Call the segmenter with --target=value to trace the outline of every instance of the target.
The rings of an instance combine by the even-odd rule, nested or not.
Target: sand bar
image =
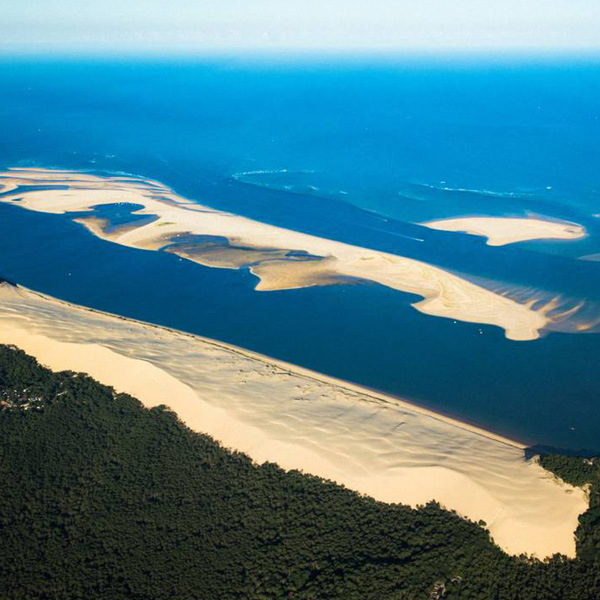
[[[544,239],[567,240],[576,240],[584,238],[587,234],[584,227],[575,223],[565,222],[535,218],[497,217],[465,217],[461,218],[445,219],[421,223],[423,225],[432,229],[454,232],[462,232],[487,238],[487,244],[491,246],[500,246],[518,242]]]
[[[166,404],[192,429],[206,433],[231,448],[245,452],[257,462],[272,461],[287,469],[297,469],[324,477],[385,502],[399,502],[415,506],[433,499],[471,519],[485,521],[495,541],[509,553],[531,553],[543,557],[559,552],[573,557],[575,551],[574,532],[579,514],[588,509],[584,491],[557,481],[534,461],[526,461],[520,444],[381,394],[234,347],[203,338],[71,305],[3,282],[0,286],[0,343],[15,344],[52,369],[83,371],[116,389],[136,396],[147,407]]]
[[[95,235],[114,243],[147,250],[166,251],[207,266],[232,269],[247,267],[259,278],[258,291],[281,290],[353,280],[370,281],[398,291],[418,295],[424,299],[411,304],[415,309],[432,316],[501,327],[509,339],[523,341],[538,339],[541,331],[553,322],[545,307],[534,308],[532,303],[522,303],[473,283],[460,276],[424,262],[282,228],[213,209],[182,197],[160,182],[128,176],[98,176],[85,173],[43,169],[12,169],[0,174],[0,200],[30,210],[57,214],[86,211],[91,215],[76,218]],[[141,205],[134,215],[153,217],[153,222],[133,223],[115,230],[107,229],[105,220],[92,214],[95,206],[128,203]]]

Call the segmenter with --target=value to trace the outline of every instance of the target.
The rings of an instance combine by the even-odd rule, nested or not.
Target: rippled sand
[[[423,300],[413,304],[414,308],[428,315],[497,326],[503,329],[507,338],[522,341],[537,339],[541,331],[553,322],[545,307],[534,308],[533,303],[518,302],[428,263],[289,230],[209,208],[182,197],[159,182],[127,176],[101,177],[84,173],[43,169],[14,169],[0,173],[0,200],[30,210],[56,214],[91,210],[96,206],[123,203],[142,205],[134,214],[154,217],[151,222],[135,223],[108,231],[106,221],[93,215],[75,219],[103,239],[131,247],[166,251],[207,266],[226,268],[248,267],[259,278],[258,291],[289,289],[354,280],[366,280],[400,291],[422,296]]]
[[[147,407],[166,404],[192,429],[209,434],[227,447],[245,452],[257,462],[272,461],[287,469],[299,469],[334,481],[383,501],[418,505],[433,499],[471,519],[485,521],[495,541],[509,553],[534,553],[543,558],[558,551],[573,557],[575,549],[574,534],[579,514],[588,508],[583,490],[560,483],[533,461],[525,461],[521,445],[390,397],[207,339],[81,308],[5,283],[0,285],[0,343],[15,344],[51,368],[81,371],[140,399]]]

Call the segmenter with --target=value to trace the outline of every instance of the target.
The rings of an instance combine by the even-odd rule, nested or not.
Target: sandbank
[[[428,315],[481,324],[493,325],[503,329],[507,338],[519,341],[535,340],[553,321],[544,306],[534,308],[532,303],[522,303],[476,284],[456,274],[424,262],[278,227],[207,207],[182,197],[160,182],[128,176],[98,176],[85,173],[45,169],[13,169],[0,173],[0,200],[30,210],[57,214],[86,211],[91,215],[75,219],[98,237],[121,245],[155,251],[166,251],[206,266],[222,268],[249,268],[259,279],[257,291],[289,289],[354,280],[365,280],[402,292],[418,295],[424,299],[411,304],[415,309]],[[93,214],[94,206],[129,203],[143,206],[133,214],[155,217],[153,222],[133,223],[115,230],[107,230],[107,222]]]
[[[575,223],[554,221],[537,218],[496,217],[465,217],[461,218],[445,219],[422,223],[422,225],[433,229],[454,232],[462,232],[487,238],[487,244],[491,246],[500,246],[518,242],[545,239],[568,240],[577,240],[586,237],[586,231],[584,227]]]
[[[434,500],[468,518],[485,521],[496,543],[511,554],[530,553],[543,558],[557,552],[572,556],[575,552],[574,533],[579,515],[588,507],[584,491],[556,480],[534,460],[525,460],[521,444],[385,395],[212,340],[79,307],[4,282],[0,286],[0,343],[16,345],[55,371],[66,369],[88,373],[99,381],[138,398],[146,406],[168,405],[190,429],[210,435],[227,447],[244,452],[257,462],[272,461],[287,469],[297,469],[332,480],[384,502],[398,502],[415,506]]]

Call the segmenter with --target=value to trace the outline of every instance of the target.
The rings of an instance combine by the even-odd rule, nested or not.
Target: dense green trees
[[[589,490],[590,507],[588,511],[580,517],[579,526],[576,532],[577,544],[577,556],[587,561],[596,561],[600,564],[600,457],[588,459],[568,456],[549,455],[540,457],[540,462],[543,467],[551,471],[566,482],[579,486],[587,486]]]
[[[122,599],[217,600],[304,599],[376,600],[445,598],[467,600],[598,600],[600,596],[600,565],[598,509],[599,465],[580,460],[544,457],[542,462],[568,481],[593,483],[594,505],[583,517],[578,533],[580,556],[573,561],[557,556],[546,562],[507,556],[491,542],[485,530],[432,503],[416,511],[404,506],[379,503],[317,478],[296,472],[286,473],[273,464],[255,466],[246,456],[225,450],[209,438],[189,431],[165,407],[146,411],[138,401],[74,373],[52,373],[18,350],[0,346],[0,599],[5,600]]]

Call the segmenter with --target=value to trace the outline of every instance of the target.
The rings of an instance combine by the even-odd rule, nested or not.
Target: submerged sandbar
[[[249,268],[259,279],[257,291],[282,290],[354,280],[372,282],[398,291],[422,296],[422,300],[411,304],[416,310],[432,316],[501,327],[508,339],[524,341],[537,339],[553,320],[549,308],[519,301],[469,281],[465,278],[426,262],[290,230],[210,208],[182,197],[160,182],[128,176],[99,176],[86,173],[43,169],[13,169],[0,173],[0,201],[31,210],[53,214],[89,212],[89,217],[80,215],[75,219],[100,238],[126,246],[156,251],[166,251],[206,266],[221,268]],[[132,215],[154,217],[151,221],[139,219],[126,226],[110,229],[105,221],[94,216],[94,207],[119,203],[141,205]],[[225,240],[215,247],[214,238]]]

